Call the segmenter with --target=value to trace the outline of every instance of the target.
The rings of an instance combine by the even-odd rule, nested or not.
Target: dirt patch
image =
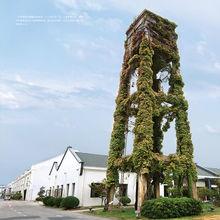
[[[209,215],[211,216],[207,216],[195,218],[195,220],[220,220],[220,215]]]

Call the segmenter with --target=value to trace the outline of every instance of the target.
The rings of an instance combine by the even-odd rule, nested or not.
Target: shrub
[[[45,197],[45,187],[42,186],[40,189],[39,193],[38,191],[38,196],[42,198]]]
[[[44,199],[42,197],[38,197],[34,200],[38,201],[42,201]]]
[[[56,207],[60,207],[61,203],[63,199],[64,198],[58,197],[60,198],[54,198],[54,206]]]
[[[205,187],[201,188],[199,188],[198,191],[198,195],[200,199],[205,200],[209,198],[212,198],[213,197],[215,192],[211,189],[209,189]]]
[[[123,206],[127,206],[131,201],[131,199],[130,198],[126,196],[122,196],[119,200],[121,204],[122,203]]]
[[[11,197],[12,200],[21,200],[22,199],[22,195],[21,192],[16,192],[12,194]]]
[[[220,207],[220,190],[215,196],[214,201],[214,205]]]
[[[49,196],[45,196],[47,197],[44,197],[42,201],[44,202],[42,203],[46,206],[49,206],[50,201],[49,200],[54,197]]]
[[[40,190],[37,195],[38,195],[38,198],[37,196],[36,201],[42,201],[45,196],[45,187],[42,186],[40,189]]]
[[[76,208],[79,204],[79,199],[73,196],[69,196],[65,198],[63,198],[63,199],[60,206],[64,208],[65,209],[71,209]]]
[[[153,218],[163,219],[168,218],[174,218],[184,216],[188,216],[197,215],[201,213],[202,211],[202,203],[199,201],[194,199],[182,197],[183,198],[162,198],[145,201],[142,207],[141,214],[146,217]]]
[[[218,199],[219,200],[215,200],[214,203],[215,206],[220,207],[220,200]]]
[[[48,206],[53,207],[55,204],[55,199],[57,198],[51,197],[47,200]]]
[[[202,205],[202,212],[204,212],[205,213],[214,211],[214,209],[215,209],[213,204],[209,202],[204,202]]]

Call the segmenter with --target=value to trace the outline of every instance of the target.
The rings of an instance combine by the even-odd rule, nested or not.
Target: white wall
[[[99,168],[85,167],[83,171],[83,183],[81,189],[80,187],[81,200],[81,202],[80,200],[82,206],[94,206],[101,205],[101,198],[91,198],[91,189],[89,185],[94,182],[96,183],[100,182],[98,183],[102,182],[102,180],[106,178],[106,169],[104,168]]]
[[[55,157],[37,164],[33,165],[31,168],[32,175],[31,176],[31,180],[30,197],[26,200],[34,200],[39,196],[37,195],[40,190],[40,189],[42,186],[46,188],[45,189],[49,187],[50,184],[49,179],[49,173],[51,169],[54,162],[56,161],[59,163],[63,155],[58,155],[60,156]]]
[[[131,199],[131,203],[129,204],[134,204],[135,202],[136,185],[136,179],[137,175],[134,173],[126,173],[122,174],[120,171],[119,176],[119,183],[122,184],[127,184],[127,196]]]
[[[49,177],[49,185],[48,190],[50,187],[56,189],[58,185],[60,189],[62,184],[63,186],[63,197],[70,196],[73,194],[72,189],[72,184],[75,183],[75,196],[80,199],[81,197],[80,188],[81,190],[81,181],[82,177],[80,175],[81,164],[75,158],[70,150],[68,150],[63,161],[58,170],[54,167]],[[67,193],[67,184],[69,184],[69,192],[67,196]]]
[[[71,149],[67,151],[63,161],[58,170],[54,167],[49,177],[49,185],[47,189],[57,189],[57,186],[61,187],[63,184],[63,197],[67,197],[67,184],[69,184],[69,195],[72,195],[72,183],[75,183],[75,192],[74,196],[76,196],[80,201],[80,206],[92,206],[101,205],[101,198],[91,198],[91,189],[89,185],[94,182],[102,182],[106,177],[106,168],[94,167],[84,167],[83,170],[82,176],[80,176],[81,165],[79,157],[74,157],[74,153]],[[136,180],[136,174],[132,173],[125,173],[123,183],[128,184],[128,188],[127,192],[132,204],[136,203],[135,202]],[[114,200],[117,202],[117,199]],[[120,179],[121,181],[121,176]]]
[[[23,198],[24,196],[24,190],[28,190],[26,192],[26,200],[35,200],[38,196],[38,191],[39,193],[41,187],[43,186],[48,189],[49,183],[49,173],[51,169],[53,162],[56,161],[60,162],[61,159],[63,155],[58,156],[50,159],[39,163],[32,166],[31,169],[15,179],[14,181],[10,183],[11,190],[12,192],[16,192],[21,191]]]
[[[83,184],[81,190],[82,195],[81,198],[81,205],[84,206],[94,206],[101,205],[101,198],[91,198],[91,189],[89,185],[94,182],[95,183],[99,183],[103,181],[106,177],[106,168],[89,167],[85,167],[83,171]],[[127,193],[128,196],[131,200],[131,204],[135,204],[136,181],[136,174],[134,173],[126,173],[124,174],[124,178],[121,177],[121,172],[119,175],[119,183],[128,184]],[[114,204],[117,204],[118,202],[117,198],[114,198]]]
[[[27,171],[23,174],[18,177],[12,182],[10,183],[11,191],[12,192],[16,192],[20,191],[22,195],[22,196],[24,200],[24,190],[27,190],[26,195],[26,201],[30,195],[30,187],[31,187],[30,185],[31,173],[32,175],[31,170],[29,170]]]

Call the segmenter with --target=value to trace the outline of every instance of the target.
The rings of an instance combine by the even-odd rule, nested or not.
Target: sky
[[[0,5],[0,125],[0,184],[6,184],[36,163],[64,152],[65,148],[69,145],[80,151],[103,154],[107,154],[110,140],[115,105],[114,101],[117,93],[124,48],[125,33],[129,25],[140,12],[146,8],[177,23],[178,43],[181,59],[181,70],[185,84],[184,90],[189,103],[189,117],[193,141],[195,150],[194,154],[196,162],[203,166],[220,168],[220,125],[219,121],[220,99],[220,26],[220,0],[187,0],[183,1],[171,0],[136,0],[37,0],[1,0]],[[165,136],[163,152],[167,154],[175,152],[175,145],[174,124],[171,129]]]

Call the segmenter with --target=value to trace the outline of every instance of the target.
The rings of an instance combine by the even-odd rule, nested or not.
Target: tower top
[[[129,27],[126,33],[127,39],[127,44],[129,45],[135,50],[139,45],[143,36],[144,36],[149,39],[152,44],[153,47],[161,49],[167,51],[169,54],[169,52],[177,49],[176,46],[177,35],[175,32],[175,28],[178,26],[173,22],[172,22],[167,19],[157,15],[145,9],[142,12],[132,23]]]
[[[134,20],[130,25],[127,31],[126,32],[127,37],[132,30],[133,29],[137,27],[143,23],[143,21],[146,21],[156,23],[160,21],[161,22],[164,24],[172,26],[174,29],[178,26],[173,22],[169,21],[169,20],[158,15],[146,9],[144,9]]]

